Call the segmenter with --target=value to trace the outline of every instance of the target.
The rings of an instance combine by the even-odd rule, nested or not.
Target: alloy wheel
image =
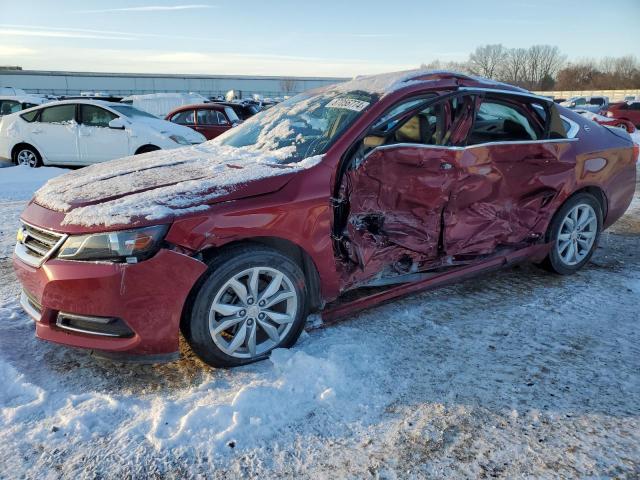
[[[28,166],[34,168],[37,166],[38,160],[34,152],[28,149],[24,149],[19,152],[17,156],[17,164],[22,165]]]
[[[626,131],[628,131],[627,125],[623,123],[621,123],[616,126],[619,128],[621,128],[625,130]]]
[[[292,281],[279,269],[268,267],[254,267],[238,273],[224,283],[215,296],[209,312],[209,331],[216,346],[227,355],[244,359],[258,357],[278,346],[290,331],[298,312],[297,296]]]
[[[593,247],[597,234],[598,226],[598,222],[596,214],[593,208],[587,204],[581,203],[572,208],[564,218],[561,225],[556,243],[556,247],[558,255],[563,263],[570,266],[576,265],[586,258]]]

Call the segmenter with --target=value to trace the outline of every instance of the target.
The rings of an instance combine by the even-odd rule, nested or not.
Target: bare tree
[[[293,78],[285,78],[280,81],[281,92],[282,91],[284,95],[288,95],[296,91],[297,84],[297,80]]]
[[[527,78],[526,77],[526,69],[528,54],[527,50],[523,48],[514,48],[508,50],[504,60],[503,75],[503,80],[521,86],[525,86]]]
[[[500,78],[505,59],[507,55],[507,51],[503,45],[499,44],[487,45],[477,47],[474,52],[470,54],[469,61],[469,67],[472,73],[490,78]]]
[[[527,51],[526,73],[527,87],[534,89],[547,88],[552,87],[552,80],[565,62],[565,58],[561,53],[557,46],[545,45],[533,45]]]

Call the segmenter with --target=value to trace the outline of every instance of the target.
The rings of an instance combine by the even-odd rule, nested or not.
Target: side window
[[[585,98],[577,98],[574,103],[575,103],[576,106],[582,105],[586,105],[587,103]]]
[[[541,138],[541,132],[535,128],[532,119],[526,116],[525,112],[514,106],[493,100],[485,100],[481,105],[477,112],[473,128],[469,135],[467,144],[472,145],[491,142],[518,141],[537,140]]]
[[[40,118],[40,122],[47,123],[66,123],[71,122],[75,120],[75,114],[76,104],[64,104],[66,105],[61,105],[50,107],[43,109]]]
[[[472,117],[474,97],[465,96],[452,98],[429,105],[410,113],[412,109],[424,103],[426,99],[411,100],[395,107],[382,117],[373,127],[374,135],[386,134],[383,143],[387,145],[402,143],[413,143],[425,145],[442,146],[458,145],[459,141],[463,139]]]
[[[187,110],[183,111],[177,113],[171,117],[171,121],[178,124],[185,125],[194,125],[194,110]]]
[[[19,102],[10,100],[2,100],[0,103],[0,115],[6,115],[17,112],[21,110],[21,105]]]
[[[218,112],[214,110],[207,109],[197,110],[197,120],[199,125],[218,125],[219,123],[218,116]]]
[[[116,115],[102,108],[92,105],[80,105],[80,123],[88,126],[105,127],[109,127],[109,122],[117,117]]]

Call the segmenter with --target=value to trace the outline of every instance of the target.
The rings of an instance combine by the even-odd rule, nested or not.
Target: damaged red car
[[[573,274],[590,260],[602,231],[622,216],[634,195],[637,153],[627,132],[594,124],[549,100],[513,86],[450,72],[413,71],[369,77],[302,94],[254,117],[210,142],[177,150],[154,152],[95,165],[54,179],[38,191],[23,213],[13,263],[23,289],[21,305],[34,318],[37,337],[123,359],[169,360],[177,357],[180,331],[201,359],[214,366],[237,366],[267,357],[272,349],[294,345],[310,312],[318,312],[328,321],[396,297],[525,260],[535,262],[558,274]]]

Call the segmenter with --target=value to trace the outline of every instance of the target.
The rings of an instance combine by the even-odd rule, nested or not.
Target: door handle
[[[40,129],[36,129],[32,130],[33,135],[34,134],[38,134],[42,133],[42,130]]]

